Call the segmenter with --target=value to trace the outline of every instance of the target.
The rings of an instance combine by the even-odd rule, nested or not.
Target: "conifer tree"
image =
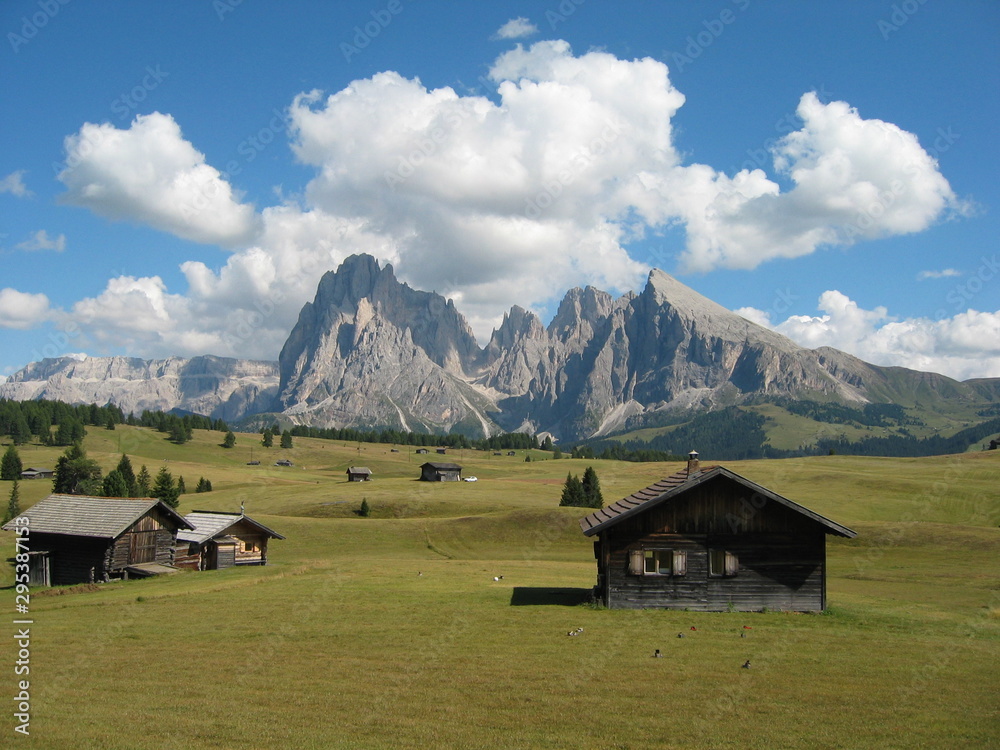
[[[164,466],[159,471],[157,475],[153,486],[150,492],[150,495],[162,501],[174,509],[179,505],[177,487],[169,470]]]
[[[586,507],[583,486],[578,476],[568,473],[560,501],[560,506]]]
[[[592,467],[588,466],[584,474],[582,481],[582,487],[585,503],[585,507],[599,508],[603,507],[604,503],[599,481],[596,473]]]
[[[23,466],[17,450],[13,444],[8,447],[0,461],[0,479],[5,480],[15,480],[19,479]]]
[[[136,477],[136,497],[150,497],[152,477],[144,463]]]
[[[127,497],[137,497],[137,481],[130,460],[126,454],[123,454],[116,468],[123,479],[126,487]]]
[[[281,448],[293,448],[293,442],[291,433],[287,430],[284,430],[281,435],[280,444]]]
[[[264,430],[262,437],[262,443],[263,447],[272,447],[273,443],[273,433],[269,427]]]
[[[8,506],[5,515],[3,523],[6,524],[7,522],[20,515],[21,511],[19,503],[19,480],[14,480],[9,498]]]
[[[128,488],[125,480],[121,473],[115,468],[103,479],[103,495],[106,497],[128,497]]]
[[[227,448],[233,448],[236,443],[236,438],[235,434],[231,431],[227,431],[223,440],[222,447]]]

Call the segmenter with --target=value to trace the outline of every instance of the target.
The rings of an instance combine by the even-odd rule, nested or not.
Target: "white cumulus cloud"
[[[183,136],[172,116],[156,112],[137,116],[128,129],[118,129],[110,124],[85,123],[78,133],[65,139],[66,165],[57,177],[69,189],[62,197],[65,202],[86,207],[98,214],[112,219],[137,221],[192,241],[230,246],[250,241],[256,229],[256,218],[252,206],[239,203],[230,185]]]
[[[0,328],[27,330],[35,327],[50,317],[49,301],[46,295],[41,293],[35,294],[21,292],[12,288],[2,288],[0,292]]]
[[[16,197],[25,198],[33,196],[35,194],[28,189],[23,180],[26,170],[17,170],[0,179],[0,193],[10,193]]]
[[[274,358],[321,275],[352,253],[366,252],[395,265],[397,274],[411,285],[453,297],[482,342],[512,303],[543,310],[572,286],[590,284],[617,292],[640,287],[648,268],[629,256],[628,243],[651,233],[682,226],[688,238],[678,257],[687,269],[752,268],[770,259],[806,255],[822,247],[917,231],[963,205],[913,135],[890,123],[866,119],[844,102],[823,103],[809,92],[798,102],[802,128],[786,136],[773,150],[774,170],[791,186],[784,189],[760,168],[730,176],[705,164],[687,164],[676,144],[672,121],[686,99],[672,84],[666,64],[651,58],[625,60],[598,50],[575,55],[566,42],[557,40],[512,48],[494,60],[489,72],[499,100],[435,88],[388,70],[356,81],[336,93],[302,92],[291,101],[287,134],[295,158],[315,172],[296,201],[254,212],[183,135],[170,114],[138,116],[127,130],[88,123],[66,141],[67,165],[58,178],[67,186],[66,200],[112,218],[140,221],[187,239],[223,245],[233,251],[220,269],[192,260],[180,265],[189,288],[169,291],[159,277],[112,279],[102,294],[78,303],[75,312],[93,322],[94,337],[119,341],[147,354],[216,354]],[[829,298],[840,331],[854,315],[854,336],[886,324],[876,311],[850,311],[848,302]],[[802,337],[821,340],[819,325],[802,323]]]
[[[527,37],[538,33],[538,28],[525,17],[518,17],[508,21],[500,27],[494,36],[498,39],[515,39]]]
[[[1000,370],[1000,312],[983,312],[970,309],[938,320],[924,318],[898,319],[882,306],[867,311],[838,290],[823,292],[818,301],[819,316],[795,315],[781,321],[772,321],[768,313],[750,307],[736,311],[750,320],[772,328],[808,348],[827,346],[842,350],[877,365],[902,367],[940,373],[959,380],[980,377],[995,377]]]

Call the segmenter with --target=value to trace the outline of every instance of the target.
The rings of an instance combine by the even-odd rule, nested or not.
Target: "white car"
[[[479,479],[475,476],[464,477],[463,481],[468,482],[475,482]]]

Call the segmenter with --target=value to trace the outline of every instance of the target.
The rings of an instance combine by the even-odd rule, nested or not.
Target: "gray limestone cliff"
[[[249,414],[273,410],[278,382],[277,364],[272,362],[243,360],[206,355],[187,359],[173,357],[159,360],[146,360],[121,356],[77,358],[65,357],[44,359],[26,366],[0,385],[0,398],[15,400],[48,399],[74,403],[116,404],[126,413],[140,413],[144,410],[163,410],[179,409],[226,420],[234,420]]]

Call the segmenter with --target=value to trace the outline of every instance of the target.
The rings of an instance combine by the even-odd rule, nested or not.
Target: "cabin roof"
[[[803,515],[825,527],[827,533],[849,538],[856,537],[856,532],[802,506],[724,467],[717,466],[703,468],[689,474],[688,469],[684,469],[601,509],[597,510],[580,520],[581,529],[585,535],[592,536],[612,527],[627,518],[644,512],[663,503],[677,498],[692,489],[721,476],[736,481],[748,489]]]
[[[256,527],[265,534],[277,539],[285,539],[285,537],[242,513],[234,513],[196,510],[188,514],[185,519],[190,525],[191,530],[178,532],[178,541],[192,542],[201,544],[212,538],[222,535],[237,523],[244,521]]]
[[[44,533],[113,539],[118,537],[147,512],[155,508],[176,522],[179,528],[194,528],[191,524],[166,504],[155,498],[111,498],[77,495],[51,494],[19,515],[28,518],[30,533]],[[14,528],[14,520],[2,527],[7,530]]]
[[[347,468],[347,473],[354,474],[373,474],[369,467],[352,467]]]
[[[438,462],[427,462],[421,465],[421,468],[428,466],[436,470],[452,471],[457,470],[461,470],[461,466],[454,463]]]

